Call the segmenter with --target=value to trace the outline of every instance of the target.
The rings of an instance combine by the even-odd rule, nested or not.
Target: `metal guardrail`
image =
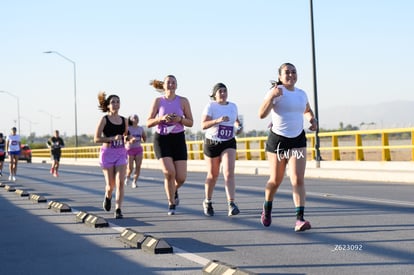
[[[414,161],[414,128],[400,128],[396,129],[361,130],[353,131],[320,132],[318,136],[320,140],[320,151],[323,160],[354,160],[358,161],[371,160],[375,155],[377,160],[386,161],[399,160]],[[237,159],[250,160],[266,160],[265,145],[267,137],[245,137],[237,138]],[[72,147],[62,148],[62,158],[99,158],[100,146],[87,146],[85,147]],[[189,160],[200,160],[204,159],[203,150],[203,140],[197,141],[187,141],[188,157]],[[308,159],[315,159],[316,152],[315,147],[315,134],[309,132],[306,136],[308,141],[307,156]],[[152,143],[143,143],[144,155],[144,159],[155,159]],[[33,157],[41,157],[50,158],[50,149],[33,149],[32,152]]]

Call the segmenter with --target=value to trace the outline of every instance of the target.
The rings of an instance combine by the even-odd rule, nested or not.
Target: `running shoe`
[[[298,232],[307,230],[311,229],[311,225],[309,221],[304,221],[306,220],[300,221],[302,220],[297,220],[295,226],[294,230],[296,231],[294,232]]]
[[[123,217],[123,213],[122,215],[121,209],[118,208],[118,210],[117,208],[114,214],[115,219],[122,219]]]
[[[12,181],[15,182],[16,181],[16,177],[14,176],[12,176]]]
[[[263,208],[263,210],[261,216],[261,224],[262,222],[263,226],[268,227],[271,225],[272,219],[271,214],[271,210],[267,211]]]
[[[179,195],[178,196],[178,191],[176,191],[175,194],[175,205],[178,206],[180,202]]]
[[[133,180],[131,188],[132,187],[133,188],[137,188],[137,183],[138,182],[134,181]]]
[[[110,211],[111,207],[111,198],[107,198],[105,195],[105,198],[103,202],[103,209],[106,211]]]
[[[130,179],[127,177],[126,176],[124,182],[125,186],[127,186]]]
[[[228,216],[231,216],[236,215],[240,213],[240,211],[236,204],[234,202],[230,202],[229,206],[228,207]]]
[[[50,174],[54,174],[54,169],[53,166],[50,170]]]
[[[212,206],[212,202],[211,201],[209,202],[205,200],[203,202],[204,214],[207,216],[214,216],[214,210]]]
[[[8,179],[10,182],[12,180],[12,176],[9,176]]]
[[[168,214],[169,216],[174,215],[175,215],[175,205],[170,205],[169,207]]]
[[[56,170],[53,174],[53,176],[57,178],[59,175],[57,171]]]

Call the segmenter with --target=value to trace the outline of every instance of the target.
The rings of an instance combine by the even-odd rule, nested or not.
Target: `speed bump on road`
[[[75,219],[78,222],[84,223],[85,221],[85,220],[89,214],[86,212],[80,211],[76,214]]]
[[[88,214],[84,220],[84,224],[92,227],[97,228],[108,227],[109,225],[109,223],[103,218],[92,214]]]
[[[54,201],[50,201],[48,204],[48,209],[50,209],[54,211],[59,213],[64,212],[70,212],[72,211],[70,206],[64,203],[62,203]]]
[[[40,203],[44,203],[47,202],[47,199],[43,196],[35,194],[30,194],[29,197],[30,200],[34,202]]]
[[[243,270],[237,267],[215,260],[211,260],[208,264],[204,266],[203,270],[203,274],[208,275],[206,274],[213,275],[231,274],[238,275],[250,275],[257,274],[252,272]]]
[[[4,188],[6,185],[2,182],[0,182],[0,188]]]
[[[27,191],[21,189],[17,189],[15,192],[17,196],[18,195],[22,197],[26,197],[30,195],[29,194]]]
[[[173,253],[173,247],[168,244],[165,240],[153,237],[154,236],[148,236],[144,241],[142,244],[142,249],[147,252],[155,254],[162,254]]]
[[[131,229],[127,228],[123,230],[120,235],[120,241],[128,245],[130,246],[128,247],[140,249],[142,248],[142,244],[145,240],[147,238],[152,236],[148,235],[147,235],[143,233],[137,232]]]
[[[4,185],[6,186],[4,187],[7,192],[15,192],[16,189],[12,186],[8,185]]]

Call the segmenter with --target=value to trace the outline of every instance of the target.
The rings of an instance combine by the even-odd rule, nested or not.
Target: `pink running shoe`
[[[294,232],[298,232],[307,230],[311,229],[311,225],[309,221],[303,221],[297,220],[295,226],[294,230],[296,231]]]

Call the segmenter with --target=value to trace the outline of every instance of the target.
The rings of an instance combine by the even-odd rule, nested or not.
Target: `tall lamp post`
[[[5,93],[15,98],[16,98],[17,102],[17,118],[18,128],[18,132],[21,136],[20,127],[20,106],[19,97],[9,92],[5,91],[0,91],[0,93]]]
[[[312,51],[313,76],[314,101],[315,106],[314,107],[315,116],[317,120],[318,122],[319,120],[318,107],[317,84],[316,67],[315,46],[314,31],[313,10],[313,2],[314,1],[310,0],[310,11],[311,29]],[[315,132],[315,153],[316,167],[319,168],[321,159],[320,152],[319,128],[319,124]]]
[[[74,84],[74,105],[75,125],[75,161],[77,158],[77,154],[78,140],[77,121],[77,104],[76,85],[76,63],[72,60],[60,53],[56,51],[45,51],[44,53],[50,54],[52,53],[56,54],[61,57],[73,64]]]

